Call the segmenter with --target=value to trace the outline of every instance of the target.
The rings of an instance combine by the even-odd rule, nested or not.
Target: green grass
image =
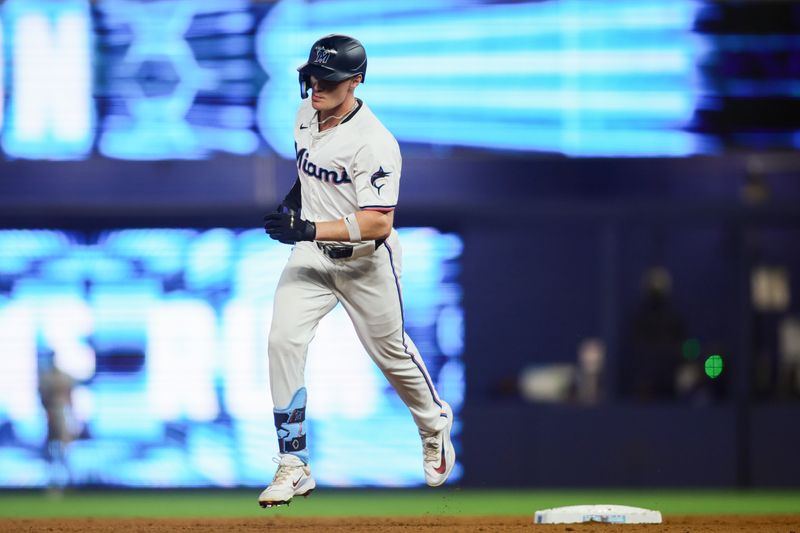
[[[0,492],[0,517],[54,517],[81,516],[104,517],[244,517],[273,516],[409,516],[441,515],[464,516],[495,515],[532,515],[536,510],[566,505],[601,503],[630,505],[660,510],[663,514],[713,514],[800,513],[800,491],[673,490],[492,490],[464,490],[454,489],[422,490],[388,490],[360,491],[322,489],[307,499],[300,498],[289,507],[268,510],[260,509],[256,502],[258,490],[196,491],[68,491],[61,499],[50,498],[39,492]]]

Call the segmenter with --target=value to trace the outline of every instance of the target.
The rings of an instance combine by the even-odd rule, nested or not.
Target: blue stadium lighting
[[[328,32],[350,33],[362,39],[370,54],[369,76],[360,93],[401,142],[531,152],[554,152],[574,156],[678,156],[714,150],[707,138],[686,131],[705,89],[698,69],[711,43],[691,31],[701,4],[693,0],[619,0],[612,2],[565,0],[495,2],[488,0],[406,0],[402,2],[350,0],[283,0],[256,8],[250,0],[99,0],[94,16],[87,0],[9,0],[3,4],[0,31],[0,78],[7,78],[0,90],[0,141],[7,156],[24,158],[83,159],[95,149],[107,157],[137,160],[205,158],[216,151],[245,155],[256,153],[264,140],[283,157],[293,158],[292,126],[298,95],[296,66],[305,60],[309,43]],[[730,80],[725,90],[732,95],[790,95],[797,91],[794,83],[777,80]],[[718,48],[731,51],[743,46],[789,48],[787,37],[755,42],[749,36],[720,37]],[[102,103],[103,117],[96,118],[95,97]],[[765,137],[755,141],[768,144],[780,141]]]
[[[235,130],[224,128],[220,128],[193,126],[193,132],[199,144],[202,148],[201,153],[205,155],[210,150],[217,150],[238,155],[246,155],[254,153],[257,149],[259,145],[259,140],[256,134],[248,130]]]
[[[227,106],[219,111],[218,118],[221,125],[228,128],[242,128],[247,127],[254,122],[254,112],[250,107],[240,106]]]
[[[6,230],[0,232],[0,276],[20,274],[32,266],[34,261],[59,254],[66,250],[69,246],[69,238],[62,233],[43,230]]]
[[[273,464],[264,458],[277,452],[271,409],[266,348],[275,287],[291,248],[265,238],[262,230],[214,229],[134,229],[107,231],[97,235],[56,231],[0,231],[0,266],[13,257],[11,267],[0,273],[0,417],[9,427],[0,436],[0,487],[44,487],[48,481],[46,462],[40,451],[46,432],[45,416],[37,393],[39,352],[52,350],[57,364],[79,381],[72,402],[76,423],[90,435],[71,443],[67,457],[74,484],[102,483],[139,487],[183,487],[264,485],[274,472]],[[306,380],[310,390],[309,421],[314,440],[315,475],[321,484],[332,486],[412,486],[422,483],[418,440],[411,417],[360,344],[341,305],[322,321],[309,351]],[[462,296],[454,275],[463,245],[459,237],[428,228],[400,229],[405,254],[403,275],[407,325],[425,355],[431,375],[457,410],[464,398]],[[390,466],[384,467],[386,454],[393,456]],[[369,437],[380,433],[380,443]]]
[[[184,2],[190,5],[195,4],[192,8],[198,10],[200,17],[196,18],[184,36],[190,39],[196,37],[214,37],[223,34],[235,35],[251,31],[255,24],[255,17],[249,10],[253,2],[249,0],[212,0],[208,2],[200,2],[189,0],[176,0],[180,2]]]
[[[465,383],[464,366],[452,361],[450,361],[441,368],[438,378],[438,386],[441,387],[441,393],[442,397],[448,398],[449,403],[453,406],[459,406],[458,409],[464,404],[465,396],[464,381]]]
[[[57,259],[53,259],[43,266],[41,272],[42,276],[48,279],[62,281],[79,281],[89,278],[99,281],[106,281],[110,280],[123,281],[129,279],[134,270],[128,261],[108,257],[92,249],[76,249],[73,253]]]
[[[215,24],[214,33],[220,33],[218,32],[237,34],[249,31],[253,28],[255,22],[254,18],[251,14],[242,12],[236,12],[232,13],[229,13],[216,19]],[[226,5],[226,9],[230,9],[230,5]]]
[[[100,5],[110,27],[119,30],[127,27],[130,31],[130,45],[120,63],[116,65],[111,85],[113,92],[125,100],[127,115],[112,115],[106,118],[99,142],[99,151],[109,157],[144,160],[177,158],[192,159],[205,157],[212,149],[238,154],[248,154],[255,151],[259,143],[257,135],[246,128],[232,130],[205,126],[194,126],[188,122],[187,116],[199,91],[213,91],[227,75],[226,71],[200,66],[185,36],[196,16],[203,14],[223,13],[216,22],[225,33],[252,26],[251,14],[236,12],[247,8],[248,2],[215,0],[200,2],[183,0],[140,3],[129,0],[105,0]],[[147,94],[140,82],[138,73],[144,65],[156,65],[162,78],[160,94]],[[240,70],[234,73],[238,78],[244,73]]]
[[[187,287],[197,290],[205,290],[219,285],[225,286],[230,278],[230,270],[232,266],[233,254],[234,234],[229,230],[223,229],[209,230],[195,240],[188,252],[185,276]]]
[[[0,470],[4,474],[0,479],[0,487],[40,486],[44,486],[48,481],[47,467],[45,462],[39,458],[37,454],[29,450],[15,449],[4,451],[0,456]]]
[[[5,68],[4,49],[3,26],[2,8],[0,10],[0,137],[2,137],[5,102]]]
[[[174,274],[182,270],[187,248],[197,232],[193,230],[171,229],[131,229],[109,233],[102,238],[101,242],[110,252],[120,256],[141,261],[148,270],[159,275],[167,275]]]
[[[98,352],[117,350],[140,352],[147,346],[147,329],[148,309],[165,296],[162,282],[158,279],[143,279],[129,278],[128,280],[111,283],[96,283],[92,288],[89,301],[94,313],[95,330],[91,338]]]
[[[447,355],[455,355],[463,352],[464,344],[464,318],[462,309],[460,307],[450,306],[441,309],[437,321],[437,341],[442,352]],[[443,395],[445,398],[449,396]]]
[[[99,149],[104,155],[126,159],[160,159],[199,156],[202,151],[194,133],[185,118],[203,81],[203,70],[197,65],[192,51],[183,36],[189,26],[196,11],[188,2],[153,2],[145,4],[124,0],[107,0],[100,5],[107,17],[110,25],[129,25],[132,36],[132,40],[125,56],[118,67],[122,94],[126,97],[130,118],[108,117],[105,126],[106,130],[100,138]],[[173,71],[176,78],[174,88],[164,94],[147,95],[136,79],[136,72],[147,60]]]
[[[100,375],[93,382],[91,386],[92,395],[95,399],[93,407],[93,415],[87,424],[91,433],[101,442],[106,439],[113,439],[118,441],[133,440],[156,441],[162,437],[164,429],[159,420],[150,416],[141,416],[142,411],[148,408],[145,390],[141,378],[137,377]]]
[[[82,0],[65,0],[57,2],[45,0],[9,0],[2,6],[5,27],[7,31],[6,42],[13,64],[9,86],[7,122],[2,140],[4,152],[16,157],[38,159],[82,159],[90,152],[93,140],[95,114],[92,98],[92,70],[91,59],[92,37],[89,3]]]
[[[633,124],[628,124],[628,129],[615,128],[613,122],[606,128],[603,123],[598,123],[595,128],[585,130],[577,128],[568,129],[543,126],[536,127],[523,123],[507,123],[496,120],[481,120],[479,116],[471,119],[452,118],[444,125],[427,117],[419,119],[429,129],[425,130],[398,113],[384,113],[380,115],[384,122],[396,121],[392,131],[400,138],[414,135],[415,141],[434,144],[450,144],[525,151],[535,144],[538,150],[559,152],[566,147],[576,152],[588,144],[592,146],[594,155],[644,156],[663,155],[679,156],[694,152],[698,141],[692,134],[682,131],[634,129]],[[580,155],[591,155],[587,150]]]
[[[367,82],[359,91],[400,141],[531,151],[558,152],[575,156],[648,155],[685,155],[699,150],[698,139],[682,130],[691,118],[697,97],[695,65],[700,46],[691,33],[697,4],[691,1],[627,0],[610,3],[579,0],[501,4],[446,0],[428,2],[424,9],[410,9],[403,3],[369,3],[331,0],[310,5],[299,0],[282,0],[264,19],[257,35],[260,62],[271,77],[263,89],[259,109],[259,124],[266,141],[285,157],[293,157],[292,133],[294,109],[286,103],[296,101],[296,66],[305,60],[309,43],[327,32],[349,33],[359,37],[371,55]]]

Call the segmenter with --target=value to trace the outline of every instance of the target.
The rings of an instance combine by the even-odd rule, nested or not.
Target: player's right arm
[[[286,209],[294,211],[299,211],[302,206],[302,201],[301,184],[299,176],[298,176],[293,186],[278,207],[278,211],[283,211]]]
[[[298,172],[295,182],[290,190],[279,205],[277,209],[278,212],[283,212],[287,210],[295,211],[295,212],[300,210],[302,206],[302,192],[300,178]],[[297,153],[297,143],[295,140],[295,153]]]

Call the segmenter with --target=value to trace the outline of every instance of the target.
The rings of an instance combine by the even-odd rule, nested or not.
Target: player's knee
[[[273,327],[270,332],[268,340],[268,351],[270,357],[279,357],[290,356],[299,350],[303,351],[303,343],[294,335],[289,331],[282,328],[277,328]]]
[[[371,351],[373,352],[375,361],[382,370],[391,370],[407,366],[408,359],[411,359],[412,353],[409,346],[403,342],[399,335],[388,335],[381,338],[373,339],[373,346]]]

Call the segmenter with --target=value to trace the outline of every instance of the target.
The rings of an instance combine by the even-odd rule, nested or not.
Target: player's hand
[[[287,205],[286,203],[282,202],[277,207],[275,211],[275,213],[282,213],[296,215],[298,214],[298,210],[295,209]]]
[[[316,234],[316,227],[314,223],[309,221],[304,220],[291,211],[287,213],[270,213],[264,217],[264,227],[267,234],[273,239],[286,244],[294,244],[300,241],[314,241]]]

